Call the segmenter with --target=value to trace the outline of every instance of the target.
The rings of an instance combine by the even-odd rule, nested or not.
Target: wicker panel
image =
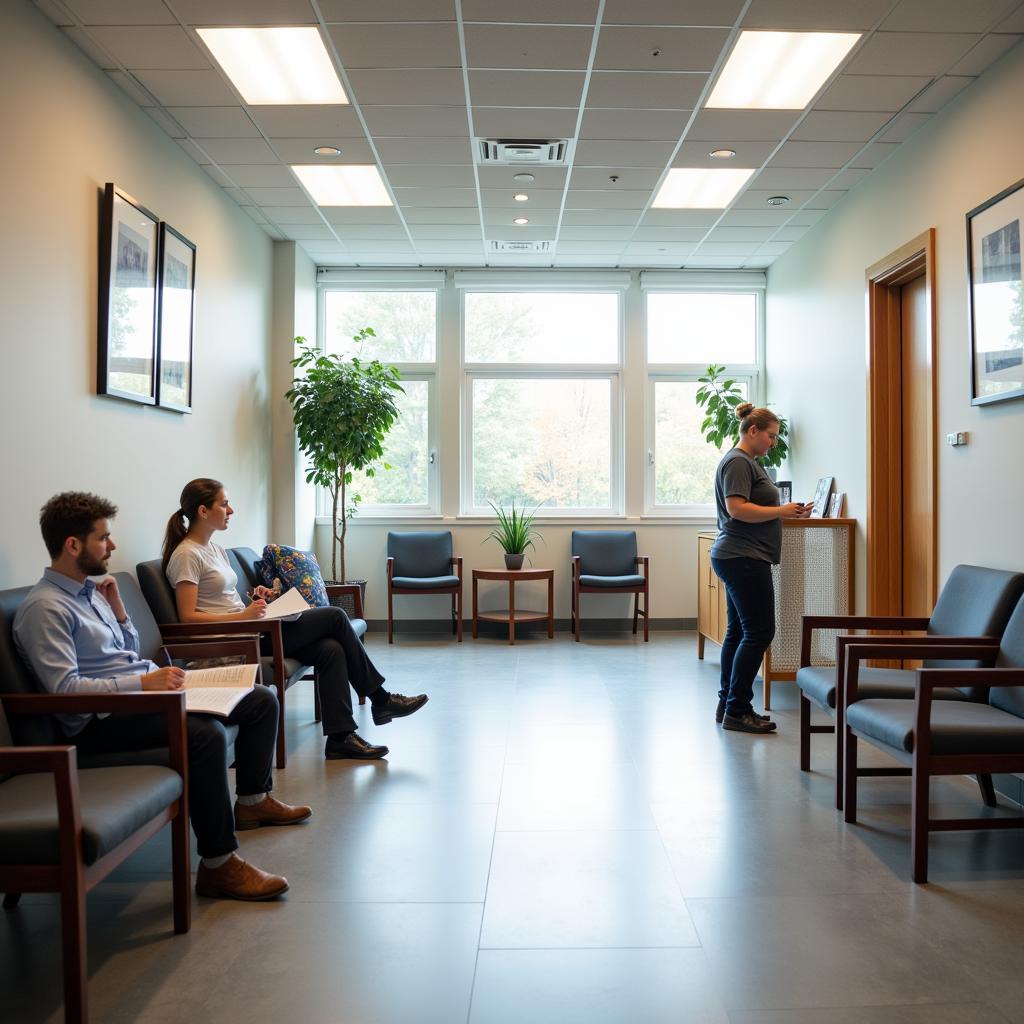
[[[835,615],[850,614],[849,599],[850,588],[849,533],[854,524],[838,522],[831,526],[797,527],[783,529],[782,564],[772,567],[776,606],[776,632],[771,649],[772,673],[795,672],[799,665],[801,633],[801,617],[805,614]],[[836,631],[816,630],[812,649],[812,665],[833,665]]]

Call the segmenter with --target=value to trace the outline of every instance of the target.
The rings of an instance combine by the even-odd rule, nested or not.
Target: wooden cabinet
[[[706,638],[721,646],[727,625],[726,600],[725,589],[716,575],[711,563],[710,551],[716,537],[714,532],[698,533],[698,657],[702,659],[704,655],[704,646]]]

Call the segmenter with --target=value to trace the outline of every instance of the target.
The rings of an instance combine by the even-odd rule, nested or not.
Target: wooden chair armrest
[[[459,578],[460,584],[463,580],[463,556],[454,556],[451,560],[451,565],[455,566],[456,571],[455,574]]]
[[[642,574],[645,578],[649,576],[649,556],[641,556],[637,555],[635,559],[635,565],[642,566]]]
[[[343,583],[341,584],[325,584],[325,589],[328,597],[337,597],[347,594],[352,596],[354,604],[354,617],[364,619],[362,600],[362,589],[360,585],[355,583]]]
[[[259,637],[252,637],[218,641],[212,640],[193,643],[185,642],[167,643],[164,647],[168,654],[180,659],[205,658],[239,655],[244,655],[246,663],[259,663]]]
[[[54,746],[0,747],[0,771],[17,773],[56,772],[63,765],[67,765],[71,760],[76,759],[76,748],[72,745]]]
[[[58,841],[61,864],[68,867],[81,862],[80,840],[81,832],[81,815],[78,797],[77,747],[71,745],[55,746],[13,747],[0,748],[0,770],[25,773],[48,772],[53,773],[58,812]]]
[[[800,667],[808,667],[811,663],[810,658],[811,644],[813,631],[817,629],[837,629],[844,630],[867,629],[882,629],[911,631],[927,629],[929,618],[894,616],[817,615],[803,615],[801,623]]]
[[[284,658],[281,619],[253,619],[218,622],[161,624],[159,628],[164,641],[183,638],[194,639],[207,636],[225,637],[240,634],[244,635],[263,634],[269,635],[271,642],[275,681],[284,682]]]
[[[936,668],[917,669],[917,689],[921,692],[933,690],[937,688],[952,687],[963,685],[995,687],[1024,685],[1024,669],[1004,667],[986,667],[978,668],[934,669]]]
[[[580,556],[573,555],[575,556],[571,556],[570,569],[571,580],[578,580],[580,573]]]
[[[386,576],[389,588],[394,575],[394,558],[390,556],[386,558]]]

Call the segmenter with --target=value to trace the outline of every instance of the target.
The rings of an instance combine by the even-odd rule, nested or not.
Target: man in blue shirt
[[[16,613],[13,629],[18,650],[47,692],[81,694],[181,689],[185,673],[178,667],[161,667],[139,656],[139,636],[125,609],[115,580],[108,576],[97,583],[88,577],[105,575],[111,553],[116,549],[109,527],[117,507],[97,495],[68,491],[51,498],[41,510],[40,526],[52,563]],[[259,685],[239,703],[227,718],[198,714],[187,715],[190,817],[201,859],[195,889],[201,895],[251,900],[273,899],[289,889],[286,878],[263,871],[238,857],[235,829],[293,824],[311,817],[310,807],[285,805],[272,796],[272,765],[280,711],[275,690]],[[87,753],[136,750],[164,746],[168,742],[164,716],[60,715],[59,720],[68,740]],[[232,811],[226,768],[226,723],[239,726],[235,747],[237,803]]]

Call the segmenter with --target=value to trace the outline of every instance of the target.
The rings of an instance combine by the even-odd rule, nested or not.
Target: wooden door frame
[[[926,589],[933,605],[937,594],[937,451],[936,422],[937,400],[935,262],[935,229],[929,229],[866,270],[868,321],[867,363],[868,367],[867,435],[868,472],[867,489],[867,612],[872,615],[902,614],[902,500],[900,478],[902,459],[902,367],[901,360],[902,286],[924,275],[927,309],[926,324],[929,335],[927,349],[931,372],[926,446],[931,482],[931,555]]]

